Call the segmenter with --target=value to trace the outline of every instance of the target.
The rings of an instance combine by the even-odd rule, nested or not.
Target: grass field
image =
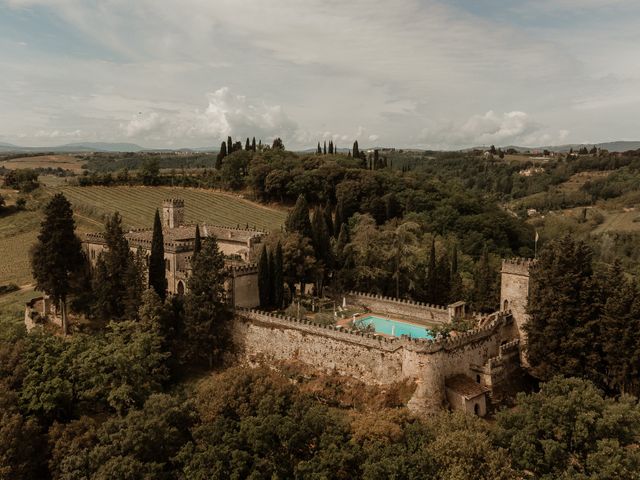
[[[42,155],[40,156],[34,156],[15,158],[8,160],[0,161],[0,166],[3,166],[8,169],[44,168],[59,168],[77,173],[81,173],[83,171],[82,166],[85,162],[73,156],[67,155]]]
[[[125,223],[128,227],[148,227],[152,226],[155,210],[165,198],[178,197],[185,200],[186,222],[204,222],[232,226],[248,224],[264,230],[278,230],[284,221],[287,212],[262,206],[226,193],[203,190],[156,187],[74,187],[62,186],[46,188],[37,201],[27,203],[29,210],[0,217],[0,285],[12,283],[24,285],[32,282],[29,259],[29,252],[38,235],[42,214],[37,208],[38,203],[43,203],[48,196],[58,191],[62,191],[72,203],[76,214],[77,231],[81,233],[102,230],[104,216],[119,210]],[[5,191],[4,195],[12,202],[15,195]]]
[[[128,227],[151,227],[155,210],[160,207],[163,200],[167,198],[180,198],[185,200],[185,213],[187,222],[204,222],[229,226],[246,225],[269,231],[280,229],[287,212],[262,206],[229,194],[205,190],[162,187],[63,187],[59,188],[72,203],[77,213],[101,221],[104,215],[119,211]]]

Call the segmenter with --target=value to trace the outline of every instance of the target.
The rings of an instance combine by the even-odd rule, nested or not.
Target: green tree
[[[497,309],[499,302],[499,292],[497,286],[498,273],[490,259],[488,249],[485,247],[475,269],[474,274],[473,301],[474,307],[477,311],[486,312],[492,312]]]
[[[582,242],[576,242],[568,235],[547,245],[540,253],[538,260],[530,269],[530,288],[528,308],[529,320],[525,326],[527,334],[527,353],[530,365],[535,375],[544,380],[548,379],[557,374],[583,376],[598,381],[600,375],[596,373],[603,358],[598,350],[600,343],[598,323],[602,300],[595,281],[592,268],[592,250]]]
[[[194,246],[194,256],[198,254],[201,250],[202,245],[201,236],[200,232],[199,225],[196,225],[195,231]]]
[[[435,304],[439,303],[438,294],[438,283],[437,260],[435,244],[435,238],[433,238],[431,244],[426,275],[425,296],[427,302],[430,303]]]
[[[252,139],[251,150],[254,152],[256,152],[257,148],[256,147],[256,140],[254,136]]]
[[[216,157],[215,168],[219,171],[221,170],[224,159],[227,155],[227,146],[225,142],[223,141],[220,148],[219,152]]]
[[[273,266],[272,271],[272,277],[271,279],[273,287],[272,286],[273,305],[279,309],[283,307],[284,293],[283,252],[281,241],[279,241],[276,247],[275,255],[272,255],[272,262]]]
[[[292,233],[296,232],[310,240],[313,238],[313,232],[310,219],[309,218],[309,207],[304,195],[300,194],[294,207],[289,213],[285,223],[285,227],[287,231]]]
[[[165,300],[167,292],[167,286],[166,271],[164,253],[164,240],[159,211],[156,209],[154,221],[150,256],[149,259],[149,268],[148,272],[149,282],[149,287],[154,289],[160,298]]]
[[[450,296],[450,300],[454,302],[462,300],[464,297],[464,288],[458,265],[458,248],[456,243],[453,248],[451,263],[451,272],[450,276],[451,280]]]
[[[36,287],[50,296],[60,307],[62,315],[62,325],[64,334],[68,334],[67,303],[67,298],[70,293],[72,276],[82,269],[84,258],[81,248],[81,243],[75,232],[75,225],[71,205],[63,194],[56,194],[46,205],[37,244],[34,248],[31,263],[33,276],[36,281]]]
[[[230,316],[230,312],[226,302],[226,294],[224,284],[227,275],[224,262],[224,255],[219,251],[217,243],[214,237],[206,237],[202,243],[202,251],[192,260],[192,273],[188,280],[188,292],[185,297],[184,336],[183,351],[184,358],[183,362],[189,361],[201,364],[205,361],[211,369],[215,360],[225,348],[227,339],[225,333],[226,322]]]
[[[249,137],[247,137],[246,140],[245,147],[245,151],[252,151]]]
[[[269,301],[271,285],[270,266],[269,256],[265,245],[262,250],[258,266],[258,286],[260,302],[260,305],[264,308],[268,307],[270,303]]]
[[[145,261],[142,249],[138,249],[135,255],[131,253],[125,273],[125,289],[123,298],[124,316],[126,319],[133,320],[138,318],[138,311],[142,295],[145,288],[145,275],[144,277]]]
[[[539,393],[518,395],[516,408],[501,412],[497,417],[498,428],[496,432],[497,443],[510,451],[513,465],[523,471],[527,471],[537,478],[548,479],[560,478],[611,479],[640,479],[640,454],[635,447],[640,429],[640,409],[636,400],[628,396],[623,396],[617,401],[606,397],[589,381],[573,378],[567,379],[556,377],[541,386]]]
[[[144,185],[147,186],[153,186],[159,184],[159,178],[160,170],[158,160],[153,158],[149,158],[144,161],[141,168],[140,172],[140,176]]]

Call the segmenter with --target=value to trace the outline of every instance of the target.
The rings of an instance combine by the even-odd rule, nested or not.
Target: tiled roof
[[[445,381],[446,387],[468,399],[474,398],[487,392],[489,389],[472,380],[472,379],[462,373],[448,378]]]

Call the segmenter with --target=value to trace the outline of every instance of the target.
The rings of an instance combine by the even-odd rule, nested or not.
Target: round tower
[[[511,311],[515,323],[516,333],[521,343],[521,347],[526,346],[526,334],[524,330],[524,326],[528,321],[528,316],[526,311],[529,295],[529,270],[534,261],[531,259],[516,258],[503,260],[501,272],[501,284],[500,311]],[[523,365],[527,365],[526,359],[521,353],[521,360]]]
[[[163,201],[162,207],[163,215],[163,227],[166,229],[176,228],[184,224],[184,200],[180,199],[168,199]]]

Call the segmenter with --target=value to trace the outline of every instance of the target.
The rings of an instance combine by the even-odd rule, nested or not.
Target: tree
[[[256,140],[254,136],[252,139],[251,150],[254,152],[256,152],[257,148],[256,147]]]
[[[258,286],[260,302],[260,305],[264,308],[268,307],[270,303],[269,300],[271,284],[270,269],[270,261],[266,246],[263,246],[262,252],[260,258],[258,265]]]
[[[324,219],[330,237],[332,237],[339,232],[335,232],[332,211],[332,206],[330,200],[327,200],[325,207],[323,211]]]
[[[151,158],[144,161],[140,171],[140,176],[144,185],[147,186],[153,186],[159,184],[159,176],[160,170],[158,160]]]
[[[283,251],[281,242],[278,242],[276,249],[275,255],[272,255],[273,263],[272,278],[271,278],[273,285],[273,304],[278,309],[283,307],[284,295]]]
[[[130,257],[125,274],[125,289],[123,301],[124,311],[124,316],[126,319],[133,320],[138,318],[138,311],[142,295],[145,288],[144,263],[144,255],[141,248],[133,255],[130,251],[129,255]]]
[[[439,303],[439,299],[437,298],[438,290],[437,261],[435,243],[435,237],[432,240],[426,275],[426,302],[434,304]]]
[[[217,155],[215,165],[216,170],[220,170],[222,166],[224,158],[227,156],[227,146],[224,140],[221,144],[220,150],[218,154]]]
[[[597,382],[601,381],[597,372],[601,367],[602,356],[598,349],[601,341],[598,323],[602,301],[601,295],[597,290],[591,264],[592,250],[584,243],[575,241],[569,235],[550,243],[540,252],[538,260],[530,270],[530,291],[527,311],[530,317],[524,328],[527,334],[527,353],[530,365],[535,375],[544,380],[550,379],[553,375],[581,376],[592,379]]]
[[[164,253],[164,241],[162,228],[162,224],[160,218],[159,212],[156,208],[152,237],[151,250],[149,260],[149,287],[154,289],[160,298],[165,300],[167,292],[167,286],[166,271]]]
[[[511,452],[513,465],[535,478],[615,479],[620,478],[637,479],[640,468],[640,454],[635,446],[640,425],[640,408],[633,397],[623,396],[617,401],[606,397],[590,382],[582,379],[556,377],[541,386],[540,391],[529,395],[520,393],[517,398],[517,408],[506,410],[498,414],[496,437],[497,443]]]
[[[245,147],[245,151],[249,151],[252,150],[249,137],[247,137],[246,140]]]
[[[83,266],[84,257],[82,253],[80,240],[75,233],[75,225],[71,205],[63,194],[56,194],[45,207],[44,215],[38,240],[33,252],[31,263],[33,275],[36,282],[36,288],[51,296],[55,303],[60,306],[62,315],[62,326],[64,334],[68,334],[67,303],[67,298],[70,293],[72,277]]]
[[[317,145],[317,149],[316,153],[319,155],[322,154],[322,149],[320,145],[320,142],[319,141]]]
[[[323,154],[326,155],[327,153],[327,147],[326,140],[324,141]]]
[[[282,151],[286,149],[285,148],[283,141],[278,137],[279,138],[275,138],[272,145],[272,149],[274,150],[278,150]]]
[[[234,152],[234,144],[231,136],[228,136],[227,141],[227,155],[229,155]]]
[[[407,291],[411,286],[409,281],[403,281],[403,277],[410,277],[416,267],[414,260],[417,247],[417,239],[419,231],[419,225],[414,222],[407,222],[401,223],[395,222],[395,226],[392,225],[390,232],[392,238],[391,242],[393,258],[393,278],[395,282],[395,298],[401,298],[401,284],[405,285]]]
[[[183,360],[201,364],[205,361],[211,369],[215,360],[224,349],[226,340],[225,328],[230,312],[226,303],[226,295],[224,284],[227,274],[224,262],[224,255],[219,251],[217,243],[214,237],[206,237],[202,243],[202,251],[192,260],[192,273],[188,280],[188,292],[185,297],[184,332],[184,356]]]
[[[451,281],[450,296],[450,300],[455,302],[460,300],[464,298],[464,289],[461,276],[459,272],[458,265],[458,248],[456,243],[453,248],[451,263],[451,271],[450,275]]]
[[[316,284],[316,291],[319,296],[322,296],[322,292],[326,276],[333,267],[333,257],[331,247],[331,236],[327,226],[323,209],[317,207],[313,215],[312,232],[312,237],[316,259],[320,262],[319,266],[318,276]]]
[[[196,225],[195,231],[194,246],[194,256],[198,254],[201,250],[201,236],[199,228],[199,225]]]
[[[293,209],[289,213],[285,223],[285,227],[288,232],[296,232],[302,235],[302,236],[311,240],[313,237],[313,232],[309,216],[309,207],[304,195],[300,194]]]
[[[291,298],[295,296],[296,285],[300,284],[301,288],[301,292],[304,292],[306,283],[312,281],[316,274],[317,264],[312,243],[310,239],[296,232],[287,235],[282,245],[283,253],[283,267],[284,279],[290,289]]]
[[[474,282],[473,299],[474,307],[477,311],[486,312],[494,312],[499,302],[499,294],[497,286],[498,273],[490,261],[488,250],[486,245],[476,266],[474,274]]]
[[[353,158],[359,158],[360,156],[360,154],[359,147],[357,139],[353,144]]]

